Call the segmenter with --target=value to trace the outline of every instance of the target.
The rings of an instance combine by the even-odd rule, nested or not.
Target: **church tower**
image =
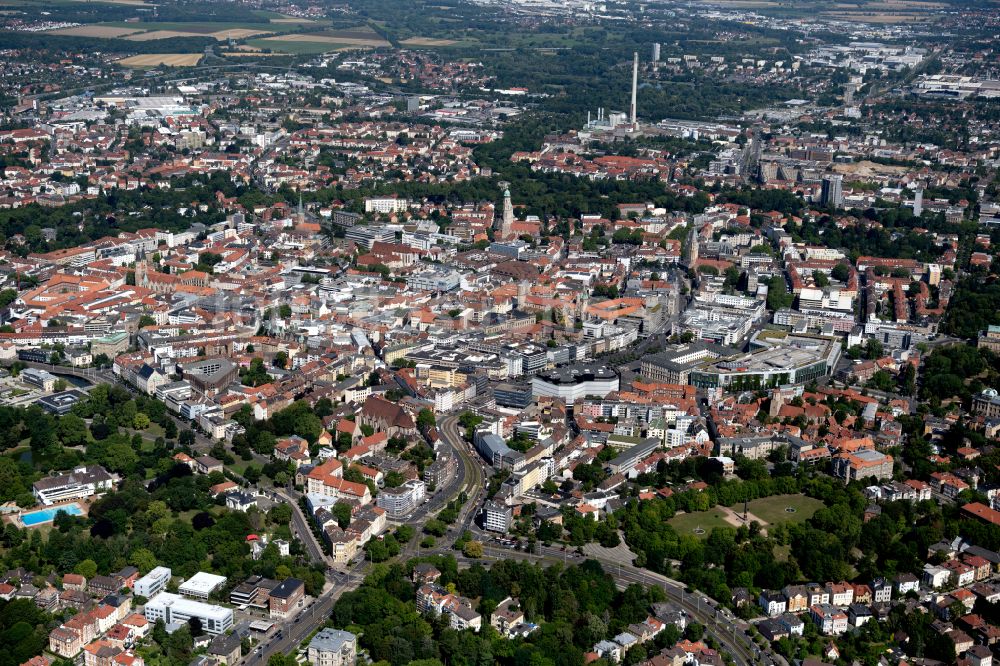
[[[514,216],[510,192],[509,189],[505,189],[503,195],[502,213],[500,219],[500,232],[501,238],[508,238],[513,232],[513,228]]]

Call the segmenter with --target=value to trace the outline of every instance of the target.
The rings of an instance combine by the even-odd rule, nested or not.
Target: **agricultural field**
[[[272,37],[265,39],[252,39],[247,41],[246,45],[259,49],[264,49],[271,52],[275,55],[313,55],[340,50],[356,48],[346,44],[308,41],[295,41]],[[268,53],[255,53],[255,55],[268,55]]]
[[[356,48],[384,48],[392,45],[374,31],[366,27],[350,29],[333,29],[314,32],[277,35],[248,41],[247,43],[251,46],[294,54],[311,54]]]
[[[59,29],[51,31],[51,34],[56,35],[86,37],[109,38],[119,38],[134,34],[141,31],[135,28],[126,28],[113,26],[99,25],[82,25],[78,26]]]
[[[53,30],[50,34],[113,39],[123,39],[127,41],[142,42],[173,38],[212,37],[218,41],[239,40],[296,31],[300,29],[306,24],[323,26],[316,21],[277,15],[266,22],[228,22],[224,21],[160,22],[111,22],[91,24]],[[374,33],[360,33],[367,41],[379,36]]]
[[[141,6],[153,6],[155,3],[146,2],[146,0],[71,0],[74,2],[98,2],[106,4]]]
[[[145,68],[161,66],[165,66],[188,67],[197,65],[203,54],[195,53],[190,54],[145,54],[128,57],[118,61],[118,64],[128,67],[137,68]]]
[[[174,30],[156,30],[130,35],[124,38],[130,41],[146,41],[179,37],[212,37],[219,41],[226,41],[230,39],[238,40],[256,36],[269,34],[273,31],[266,30],[242,28],[228,28],[209,32]]]
[[[428,38],[415,37],[404,40],[399,43],[403,46],[416,47],[428,47],[451,46],[457,43],[456,40]]]

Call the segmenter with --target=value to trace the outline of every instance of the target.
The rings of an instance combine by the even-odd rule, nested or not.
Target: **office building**
[[[483,512],[484,518],[483,522],[485,530],[502,533],[506,533],[509,529],[512,521],[512,510],[509,506],[493,501],[489,501],[484,505]]]
[[[184,595],[197,598],[207,599],[211,593],[225,584],[228,579],[224,576],[217,575],[204,572],[199,572],[179,586],[178,591]]]
[[[202,627],[205,632],[213,635],[223,633],[233,626],[233,610],[217,605],[209,604],[187,599],[179,595],[166,592],[161,592],[145,604],[145,617],[149,622],[154,623],[158,620],[163,620],[165,624],[183,625],[193,618],[197,618],[201,623]]]
[[[843,189],[842,191],[843,176],[839,174],[829,174],[824,176],[822,180],[821,199],[821,204],[828,207],[839,208],[843,207]]]
[[[475,433],[474,441],[477,451],[494,467],[502,469],[509,469],[516,471],[524,467],[526,461],[523,453],[510,449],[503,438],[493,433],[480,430]]]
[[[305,591],[303,581],[293,578],[287,578],[270,591],[269,602],[269,612],[271,618],[285,618],[297,612],[304,604]]]
[[[563,399],[567,406],[572,406],[574,402],[589,396],[604,397],[610,393],[619,390],[620,382],[617,373],[607,366],[592,364],[579,364],[554,369],[540,374],[532,378],[532,396],[537,397],[557,397]]]
[[[412,480],[396,488],[382,488],[376,500],[377,506],[385,510],[389,518],[401,518],[415,510],[424,500],[426,496],[426,486],[422,481]]]
[[[165,589],[171,578],[172,573],[170,568],[159,566],[151,570],[149,573],[135,581],[133,588],[133,593],[137,596],[145,597],[148,599]]]
[[[353,242],[370,250],[375,242],[392,242],[395,238],[395,231],[389,227],[382,225],[357,225],[347,229],[345,235],[345,239]]]
[[[30,368],[23,369],[18,377],[24,383],[48,393],[53,391],[58,377],[45,370]]]

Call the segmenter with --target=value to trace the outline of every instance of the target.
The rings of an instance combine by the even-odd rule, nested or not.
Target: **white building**
[[[152,623],[162,619],[167,625],[187,623],[191,618],[197,618],[201,621],[202,627],[205,632],[213,635],[223,633],[233,626],[233,613],[232,609],[216,605],[190,600],[178,595],[166,592],[161,592],[145,604],[145,618]]]
[[[501,503],[490,501],[485,504],[483,509],[484,513],[484,528],[489,531],[505,533],[509,530],[512,520],[512,512],[511,508]]]
[[[589,396],[604,397],[620,388],[620,381],[616,372],[606,366],[592,365],[574,365],[554,369],[534,376],[531,381],[532,395],[536,397],[558,397],[563,399],[567,406],[572,406],[574,402]]]
[[[68,500],[85,498],[113,488],[116,478],[100,466],[93,465],[76,468],[72,472],[43,478],[35,482],[32,487],[33,493],[40,503],[47,505]]]
[[[406,211],[409,206],[409,201],[404,198],[399,198],[395,196],[389,196],[385,197],[373,197],[365,199],[365,213],[372,213],[389,214]]]
[[[136,596],[151,598],[164,589],[165,589],[171,578],[172,573],[170,568],[158,566],[142,577],[137,579],[133,587],[133,591]]]
[[[330,628],[324,628],[313,637],[308,646],[307,659],[312,666],[354,666],[357,656],[357,637],[351,633]]]
[[[178,591],[184,595],[197,598],[207,599],[212,592],[225,584],[228,579],[224,576],[217,575],[204,572],[199,572],[179,586]]]
[[[426,486],[421,480],[411,480],[399,487],[390,489],[386,488],[381,490],[376,500],[377,506],[385,510],[389,518],[397,518],[407,515],[417,508],[424,500],[426,496]]]

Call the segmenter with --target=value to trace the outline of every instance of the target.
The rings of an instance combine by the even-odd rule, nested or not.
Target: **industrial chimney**
[[[634,52],[633,70],[632,77],[632,91],[630,113],[630,120],[633,131],[638,129],[637,118],[637,93],[638,71],[639,57],[638,52]]]

